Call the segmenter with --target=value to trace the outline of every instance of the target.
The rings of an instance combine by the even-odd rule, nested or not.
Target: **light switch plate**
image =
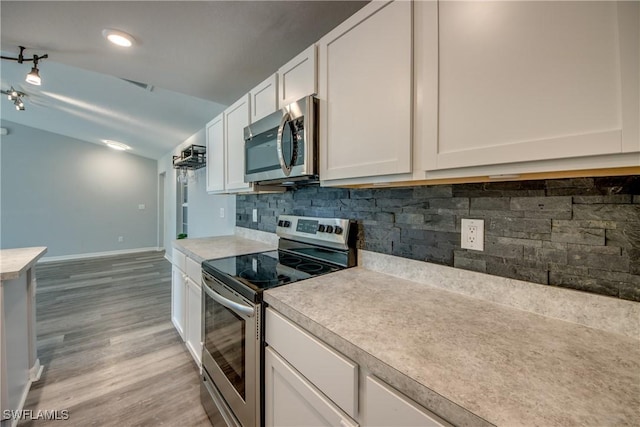
[[[224,218],[225,216],[225,210],[224,208],[220,208],[219,211],[219,216],[220,218]]]
[[[252,221],[254,222],[258,222],[258,217],[257,210],[255,207],[252,212]]]
[[[484,220],[472,219],[461,219],[461,247],[464,249],[468,249],[480,251],[484,251]]]

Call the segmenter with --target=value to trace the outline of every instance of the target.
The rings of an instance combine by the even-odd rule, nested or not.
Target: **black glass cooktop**
[[[246,297],[256,301],[261,300],[261,294],[264,290],[328,273],[337,271],[343,268],[314,259],[282,251],[270,251],[204,261],[202,265],[204,270]]]

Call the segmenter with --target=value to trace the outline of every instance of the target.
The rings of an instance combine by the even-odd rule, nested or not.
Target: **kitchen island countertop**
[[[411,398],[456,425],[470,425],[619,426],[640,424],[640,343],[637,339],[551,318],[428,286],[423,284],[358,267],[265,291],[265,302]]]
[[[38,259],[46,253],[47,249],[46,247],[29,247],[27,248],[5,249],[0,250],[0,280],[4,281],[18,278],[22,274],[31,266],[36,263]]]

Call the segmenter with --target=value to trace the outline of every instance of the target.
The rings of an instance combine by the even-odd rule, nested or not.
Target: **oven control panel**
[[[281,215],[278,219],[276,232],[278,236],[293,240],[310,241],[322,245],[342,248],[347,248],[349,234],[352,221],[347,219],[331,218],[303,217],[290,215]]]

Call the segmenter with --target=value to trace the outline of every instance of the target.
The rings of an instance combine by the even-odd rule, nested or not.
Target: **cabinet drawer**
[[[267,307],[266,314],[266,343],[271,346],[297,370],[351,417],[356,418],[357,414],[358,374],[358,365],[353,362],[326,345],[272,309]]]
[[[451,425],[416,403],[409,399],[387,384],[371,376],[367,376],[365,383],[365,394],[363,408],[366,426],[377,427],[392,427],[397,426],[408,427],[412,426],[421,427],[446,427]]]
[[[201,280],[201,264],[194,260],[186,256],[186,272],[188,276],[196,285],[200,286]]]
[[[182,252],[177,249],[174,248],[172,254],[172,264],[178,268],[183,272],[187,271],[186,270],[186,255]]]

